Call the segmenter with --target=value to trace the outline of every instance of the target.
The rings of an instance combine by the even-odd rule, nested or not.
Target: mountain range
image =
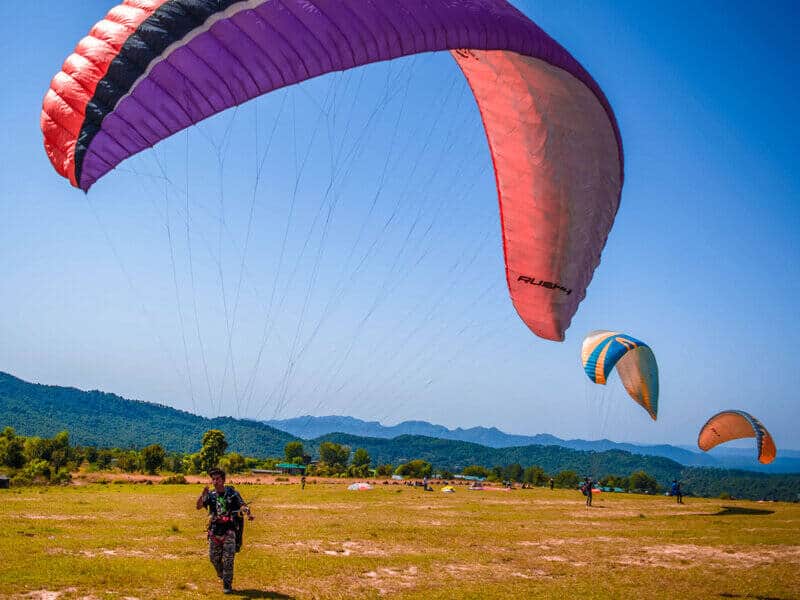
[[[30,383],[0,371],[0,428],[12,425],[21,435],[49,437],[62,430],[69,431],[71,443],[104,447],[139,448],[158,442],[169,451],[196,452],[204,431],[214,428],[224,431],[230,450],[257,457],[281,456],[286,442],[303,437],[282,431],[264,423],[227,417],[209,419],[157,404],[127,399],[109,393]],[[601,451],[572,449],[555,444],[532,444],[507,447],[489,447],[475,442],[407,434],[391,438],[362,436],[338,432],[304,439],[306,450],[316,457],[322,441],[330,441],[367,450],[374,465],[388,463],[395,465],[413,459],[425,459],[439,469],[457,472],[465,466],[474,464],[489,467],[518,463],[523,466],[538,465],[551,475],[566,469],[597,477],[606,474],[627,476],[634,471],[644,470],[663,484],[674,478],[681,478],[697,494],[716,495],[724,491],[743,497],[759,498],[768,497],[791,500],[800,498],[800,476],[758,473],[737,470],[685,466],[667,457],[637,454],[619,448]],[[418,422],[416,431],[428,431]]]
[[[406,421],[390,426],[385,426],[376,421],[366,421],[347,416],[313,416],[308,415],[288,419],[264,421],[267,425],[305,439],[312,439],[334,433],[341,433],[357,436],[390,439],[405,435],[418,436],[469,442],[493,448],[504,448],[533,445],[556,446],[582,451],[602,452],[612,450],[618,450],[640,455],[670,458],[681,465],[750,470],[760,472],[785,473],[800,473],[800,451],[781,449],[775,461],[769,465],[762,465],[754,459],[755,451],[751,448],[718,448],[709,453],[703,453],[684,447],[664,444],[658,445],[643,445],[615,442],[605,439],[592,441],[577,439],[565,440],[549,434],[523,435],[508,434],[494,427],[449,428],[424,421]]]

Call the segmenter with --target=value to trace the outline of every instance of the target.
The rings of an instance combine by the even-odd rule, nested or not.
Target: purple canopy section
[[[568,52],[505,0],[243,0],[209,18],[207,22],[167,48],[106,117],[84,156],[79,185],[85,191],[120,162],[197,122],[262,94],[324,74],[417,53],[458,49],[505,50],[540,59],[571,74],[591,90],[605,109],[617,137],[622,172],[622,147],[615,117],[599,86]]]

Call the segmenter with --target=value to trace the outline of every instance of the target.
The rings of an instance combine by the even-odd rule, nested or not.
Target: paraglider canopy
[[[757,456],[760,463],[767,464],[771,463],[776,456],[776,446],[770,434],[760,421],[748,413],[740,410],[727,410],[712,416],[701,429],[698,438],[698,446],[702,451],[707,451],[718,445],[732,440],[746,438],[756,438]]]
[[[589,333],[583,341],[581,357],[584,369],[591,382],[605,385],[611,370],[615,367],[626,390],[631,397],[646,410],[653,420],[657,419],[659,388],[658,367],[653,351],[643,342],[626,334],[601,330]]]
[[[347,489],[350,491],[364,491],[373,489],[371,485],[367,483],[363,482],[359,482],[349,485]]]
[[[568,52],[505,0],[339,0],[335,2],[308,2],[304,0],[126,0],[108,13],[77,46],[52,81],[44,100],[41,122],[45,148],[55,170],[84,192],[124,160],[213,115],[261,95],[325,74],[423,52],[450,51],[469,83],[480,110],[494,165],[500,208],[507,283],[514,306],[525,324],[539,337],[561,341],[588,287],[618,209],[623,177],[622,144],[613,111],[599,86]]]

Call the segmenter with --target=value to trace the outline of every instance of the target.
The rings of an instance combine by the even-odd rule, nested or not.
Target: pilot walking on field
[[[223,584],[223,592],[227,594],[232,592],[234,562],[235,554],[241,546],[243,523],[242,512],[252,521],[254,517],[239,493],[231,486],[225,486],[225,472],[216,468],[209,471],[213,486],[212,491],[206,486],[196,502],[196,509],[208,508],[210,517],[208,528],[209,558]]]

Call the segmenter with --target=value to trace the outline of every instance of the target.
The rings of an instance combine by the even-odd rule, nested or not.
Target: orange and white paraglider
[[[756,438],[757,456],[760,463],[767,464],[771,463],[776,455],[776,447],[772,437],[763,424],[747,412],[736,410],[727,410],[712,416],[701,429],[698,438],[698,445],[701,450],[707,451],[718,445],[732,440],[746,438]]]

